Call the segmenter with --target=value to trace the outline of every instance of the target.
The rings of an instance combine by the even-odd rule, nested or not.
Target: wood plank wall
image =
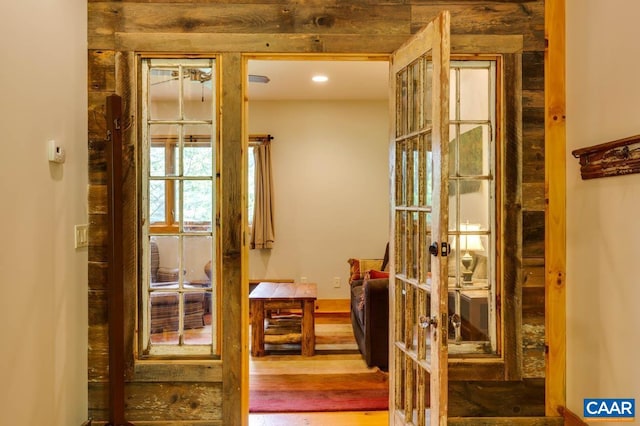
[[[430,1],[426,0],[238,0],[218,1],[196,0],[88,1],[88,72],[89,222],[89,382],[89,414],[97,425],[106,420],[108,404],[108,341],[106,306],[106,214],[107,210],[104,141],[106,128],[104,110],[106,96],[113,93],[134,90],[130,87],[116,87],[123,69],[131,65],[131,51],[198,52],[348,53],[389,53],[443,8],[451,11],[452,38],[465,35],[522,35],[524,46],[522,54],[522,165],[520,175],[522,202],[519,206],[523,233],[512,241],[522,241],[522,247],[512,247],[523,254],[515,262],[520,275],[514,278],[521,283],[523,381],[461,382],[452,383],[450,393],[450,414],[458,416],[544,416],[544,52],[544,0],[481,1],[473,0]],[[207,374],[158,383],[151,380],[129,381],[127,385],[127,419],[138,424],[233,424],[223,419],[222,373],[215,368]],[[135,138],[129,137],[125,153],[130,164],[135,163]],[[128,277],[134,287],[136,273],[134,249]],[[128,104],[124,109],[133,117],[134,105]],[[131,353],[136,348],[131,340],[127,347]]]

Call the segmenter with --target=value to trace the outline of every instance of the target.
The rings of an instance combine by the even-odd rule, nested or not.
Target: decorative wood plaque
[[[580,159],[581,171],[582,179],[591,179],[612,176],[640,173],[640,134],[623,139],[572,151],[573,156]]]

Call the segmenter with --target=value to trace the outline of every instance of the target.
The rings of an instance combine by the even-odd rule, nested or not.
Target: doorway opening
[[[331,390],[328,383],[352,382],[351,397],[357,389],[359,378],[363,389],[370,388],[372,377],[386,377],[387,373],[376,367],[368,367],[360,353],[353,333],[350,315],[351,291],[349,258],[382,258],[389,238],[388,93],[388,57],[375,58],[268,58],[252,57],[247,62],[248,75],[263,76],[262,83],[249,82],[247,90],[248,135],[270,135],[273,194],[274,241],[271,248],[249,250],[249,281],[254,284],[263,281],[291,281],[295,283],[316,283],[317,299],[315,306],[315,356],[302,358],[300,343],[266,344],[267,356],[250,358],[250,412],[260,412],[264,407],[259,400],[276,391],[273,380],[276,375],[284,387],[297,383],[315,383],[324,394]],[[249,227],[253,227],[254,177],[249,176]],[[371,409],[359,406],[352,397],[350,411]],[[297,312],[283,311],[274,322]],[[388,387],[385,380],[383,398],[386,410]],[[253,160],[249,152],[248,171],[253,171]],[[307,410],[322,411],[310,404]],[[282,412],[269,403],[272,412]],[[315,390],[309,389],[310,401]]]

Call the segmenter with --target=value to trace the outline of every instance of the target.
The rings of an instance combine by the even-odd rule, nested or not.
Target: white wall
[[[638,265],[640,249],[640,174],[583,181],[580,177],[578,160],[569,153],[575,149],[640,134],[640,27],[636,18],[640,15],[640,2],[625,0],[567,0],[567,306],[567,404],[570,409],[581,416],[583,398],[630,397],[640,403],[640,366],[637,354],[640,332],[638,314],[640,303],[640,283]]]
[[[389,234],[388,109],[387,101],[284,101],[280,102],[256,101],[249,104],[249,134],[272,134],[275,138],[272,144],[272,166],[274,178],[275,220],[276,241],[273,250],[250,250],[250,278],[292,278],[298,280],[304,276],[311,282],[318,283],[318,297],[322,299],[349,299],[347,259],[351,257],[382,258]],[[332,277],[340,277],[341,288],[333,288]]]
[[[0,33],[1,66],[0,71],[0,127],[2,131],[0,162],[0,222],[3,228],[0,249],[0,266],[2,343],[0,347],[0,381],[3,391],[0,400],[0,425],[41,425],[78,426],[87,416],[87,250],[74,250],[73,224],[87,223],[87,130],[86,121],[87,89],[86,2],[79,0],[25,0],[17,2],[3,2],[0,11],[3,18]],[[46,141],[52,138],[60,142],[67,151],[66,164],[52,167],[47,160]]]

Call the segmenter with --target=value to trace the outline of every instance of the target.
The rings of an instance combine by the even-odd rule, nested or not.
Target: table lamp
[[[473,272],[472,268],[474,261],[472,253],[485,250],[484,249],[479,235],[469,235],[465,234],[460,236],[460,245],[463,252],[461,259],[461,263],[463,267],[462,275],[463,279],[462,282],[466,285],[471,285]],[[480,231],[480,224],[473,224],[465,223],[460,225],[462,232],[475,232]]]

